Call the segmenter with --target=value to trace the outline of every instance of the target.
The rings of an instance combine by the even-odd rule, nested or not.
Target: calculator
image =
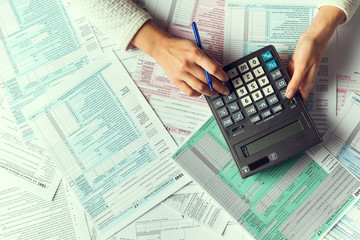
[[[285,95],[287,85],[290,79],[274,47],[269,45],[223,67],[224,71],[228,74],[230,80],[224,83],[230,90],[230,95],[218,94],[212,97],[206,96],[207,101],[226,141],[242,178],[245,178],[276,165],[292,157],[321,142],[322,139],[318,132],[302,102],[298,91],[292,99],[287,99]]]

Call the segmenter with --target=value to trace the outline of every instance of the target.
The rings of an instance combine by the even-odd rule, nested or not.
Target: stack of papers
[[[356,42],[360,36],[360,32],[355,35],[351,26],[360,15],[355,15],[353,21],[339,29],[329,43],[321,62],[317,83],[310,96],[307,107],[319,130],[324,136],[324,142],[294,159],[244,180],[240,176],[204,98],[190,98],[175,87],[155,61],[139,50],[120,51],[110,39],[94,26],[67,0],[31,0],[27,2],[4,0],[0,4],[0,173],[2,182],[0,186],[0,238],[117,239],[264,239],[271,238],[306,239],[360,239],[360,182],[360,120],[356,114],[360,109],[360,96],[349,94],[356,91],[360,83]],[[274,44],[285,64],[289,61],[301,33],[306,30],[316,13],[316,6],[309,2],[297,1],[290,4],[283,0],[270,2],[233,0],[229,1],[142,0],[137,3],[152,15],[156,24],[176,37],[194,40],[190,22],[197,21],[204,48],[219,62],[225,64],[269,44]],[[338,55],[348,60],[350,64],[338,63]]]

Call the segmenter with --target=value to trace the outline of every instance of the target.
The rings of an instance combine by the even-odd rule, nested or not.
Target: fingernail
[[[286,92],[286,96],[289,100],[291,98],[293,94],[293,90],[291,89],[290,89]]]
[[[229,95],[230,93],[229,89],[226,89],[224,92],[225,95]]]

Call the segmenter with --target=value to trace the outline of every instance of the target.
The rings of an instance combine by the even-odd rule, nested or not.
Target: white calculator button
[[[229,77],[231,78],[231,79],[236,77],[237,76],[238,76],[237,70],[234,68],[232,69],[231,69],[227,72]]]
[[[232,83],[234,87],[235,88],[236,88],[240,87],[243,83],[240,77],[237,78],[233,80],[232,79]]]
[[[241,99],[241,101],[243,106],[245,107],[250,104],[252,103],[252,101],[250,97],[251,96],[247,96]]]
[[[254,79],[254,78],[251,72],[249,72],[247,73],[243,75],[242,75],[244,80],[245,80],[246,83]]]
[[[257,91],[252,94],[252,97],[255,102],[262,98],[263,98],[263,96],[260,90]]]
[[[260,63],[257,57],[252,58],[254,59],[249,60],[249,65],[250,63],[251,68],[253,68],[260,64]]]
[[[265,96],[267,96],[273,93],[274,93],[274,91],[271,85],[264,87],[263,90]]]
[[[250,92],[252,92],[256,90],[257,88],[258,90],[258,86],[256,82],[257,81],[254,81],[249,84],[247,84],[247,86]]]
[[[252,71],[254,72],[254,73],[256,77],[258,77],[264,74],[264,71],[262,67],[260,66]]]
[[[246,62],[243,63],[238,66],[238,67],[240,71],[240,73],[244,73],[249,70],[248,65],[247,66]]]
[[[269,84],[269,80],[268,80],[267,76],[264,76],[258,79],[259,86],[260,85],[262,87],[268,84]]]
[[[247,90],[246,90],[245,86],[242,87],[236,90],[237,94],[239,97],[239,98],[247,94]]]

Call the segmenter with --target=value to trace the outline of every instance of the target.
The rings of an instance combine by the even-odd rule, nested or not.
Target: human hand
[[[305,104],[313,87],[316,81],[316,77],[318,72],[319,64],[324,50],[326,46],[327,42],[322,41],[318,41],[312,34],[306,32],[302,34],[299,40],[292,58],[287,67],[287,71],[291,77],[291,80],[288,85],[286,92],[286,98],[292,98],[296,91],[299,89],[301,97]]]
[[[221,81],[227,81],[229,76],[222,70],[222,66],[208,56],[193,42],[186,40],[173,38],[168,35],[159,29],[152,23],[148,22],[140,29],[133,39],[132,44],[138,47],[151,56],[161,65],[167,75],[179,89],[189,96],[199,96],[203,94],[210,96],[214,95],[218,92],[227,95],[229,94],[229,89],[222,84]],[[204,69],[208,71],[212,77],[213,92],[209,87],[205,76]]]
[[[287,67],[287,69],[291,77],[291,80],[288,85],[286,92],[286,98],[292,98],[298,88],[303,101],[305,104],[315,83],[320,61],[327,44],[333,33],[338,25],[345,20],[345,15],[343,11],[336,7],[329,6],[325,6],[320,8],[312,23],[306,31],[302,35],[299,40],[292,58]]]
[[[203,94],[211,96],[218,92],[223,94],[228,95],[230,91],[219,81],[228,81],[228,76],[222,69],[221,65],[206,55],[196,44],[191,41],[173,38],[168,37],[154,55],[154,59],[161,65],[167,75],[174,83],[177,86],[186,94],[190,96],[199,96]],[[204,69],[208,71],[212,77],[212,84],[214,91],[209,88],[206,77],[205,76]]]

